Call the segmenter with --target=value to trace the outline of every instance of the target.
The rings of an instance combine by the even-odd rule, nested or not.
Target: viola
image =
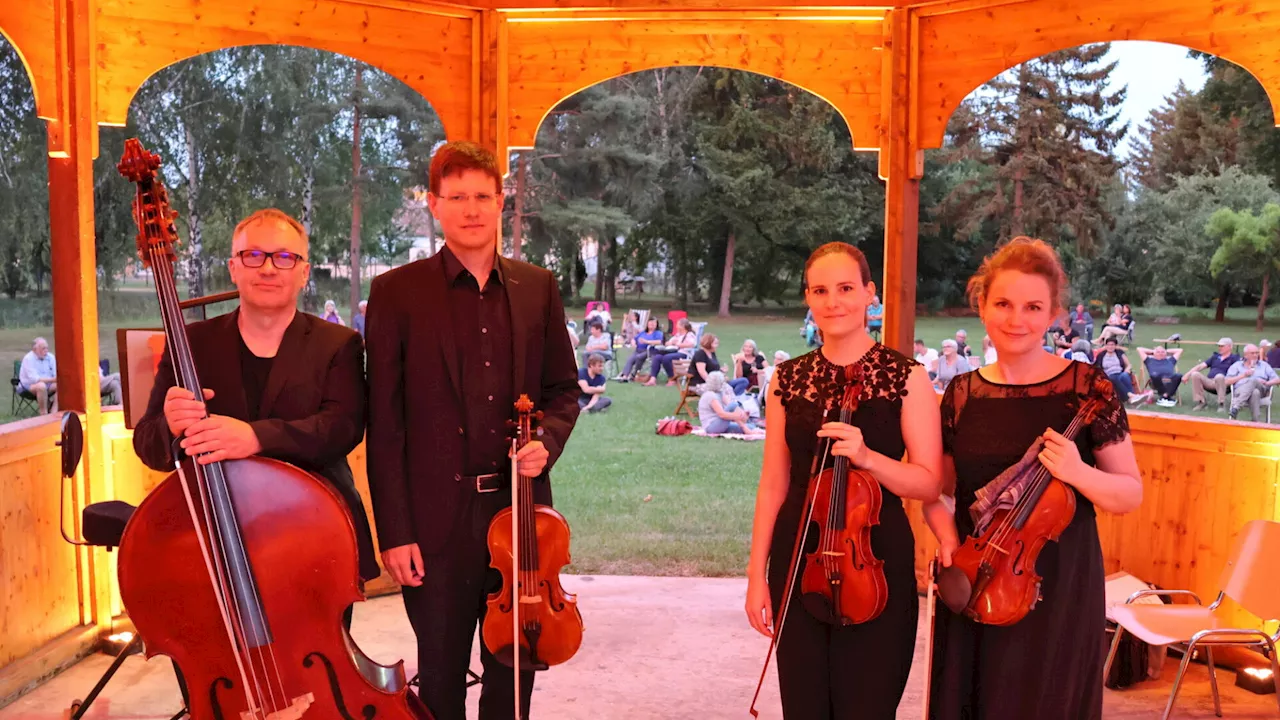
[[[487,611],[481,630],[482,640],[496,659],[514,669],[516,716],[520,716],[520,671],[525,670],[543,670],[571,659],[580,647],[584,628],[574,595],[566,593],[560,583],[559,570],[570,562],[570,529],[564,517],[551,507],[533,502],[533,478],[519,474],[516,452],[533,438],[533,419],[541,420],[542,412],[533,413],[533,402],[523,393],[515,403],[518,418],[511,450],[512,506],[499,511],[491,521],[486,537],[492,566],[502,574],[502,587],[487,598]]]
[[[1000,626],[1014,625],[1032,611],[1041,598],[1041,576],[1035,571],[1039,554],[1049,542],[1056,542],[1073,519],[1076,507],[1075,491],[1053,476],[1036,457],[1023,472],[1031,474],[1025,489],[1012,507],[996,510],[987,526],[978,536],[969,536],[953,555],[952,565],[937,572],[939,595],[951,610],[979,623]],[[1108,380],[1101,377],[1095,389],[1099,396],[1084,401],[1063,434],[1070,442],[1103,411],[1113,390]]]
[[[352,522],[339,495],[320,478],[284,462],[257,457],[201,465],[183,456],[176,469],[145,498],[126,525],[119,549],[118,573],[121,597],[149,655],[164,654],[174,659],[190,688],[189,714],[195,720],[284,720],[305,716],[310,720],[348,720],[353,717],[429,720],[433,717],[414,694],[408,692],[402,663],[383,667],[361,652],[341,623],[348,605],[364,598],[359,586],[356,538]],[[165,188],[157,176],[160,159],[129,138],[118,170],[137,185],[134,207],[140,257],[153,270],[167,344],[178,384],[199,397],[203,396],[176,289],[173,267],[177,238]]]
[[[801,605],[817,619],[826,623],[844,626],[865,623],[878,617],[887,603],[888,589],[882,561],[874,556],[871,541],[871,528],[878,524],[882,501],[881,485],[870,473],[854,467],[848,458],[830,453],[835,439],[828,439],[822,451],[815,453],[803,511],[787,576],[788,580],[776,627],[750,710],[753,717],[758,717],[756,705],[772,655],[784,626],[794,592],[799,558],[804,551],[805,565],[800,580]],[[852,424],[863,386],[861,364],[856,363],[843,368],[846,387],[839,404],[839,423]]]

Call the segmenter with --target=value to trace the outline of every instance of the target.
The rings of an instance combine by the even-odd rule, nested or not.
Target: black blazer
[[[388,549],[416,542],[427,555],[441,552],[456,521],[461,494],[476,491],[463,486],[464,426],[456,344],[446,309],[447,286],[441,253],[379,275],[373,282],[368,304],[366,331],[370,396],[368,447],[369,480],[380,546]],[[513,330],[513,395],[526,394],[544,414],[539,437],[549,452],[548,471],[560,456],[579,414],[576,360],[564,326],[564,311],[555,276],[546,269],[500,257]],[[535,483],[535,502],[551,503],[549,482]]]
[[[354,331],[299,311],[286,330],[271,369],[258,412],[263,419],[250,422],[262,447],[261,456],[282,460],[327,479],[348,505],[356,532],[362,578],[369,580],[380,574],[366,513],[346,457],[362,440],[365,424],[366,398],[361,337]],[[186,326],[190,345],[202,386],[216,393],[208,403],[208,413],[245,420],[249,418],[241,373],[238,311]],[[173,470],[172,438],[162,411],[167,390],[175,384],[171,357],[165,348],[145,415],[138,422],[133,435],[134,450],[147,466],[160,471]]]

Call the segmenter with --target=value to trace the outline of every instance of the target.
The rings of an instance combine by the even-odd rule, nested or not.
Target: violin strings
[[[821,491],[820,482],[830,454],[831,443],[820,444],[823,449],[816,476],[818,480],[812,495],[807,504],[806,512],[796,551],[797,556],[785,589],[786,596],[784,597],[774,633],[774,643],[778,642],[790,607],[792,598],[795,593],[795,582],[800,570],[800,557],[803,553],[811,525],[816,504],[816,498]],[[824,423],[829,415],[829,407],[824,416]]]
[[[1024,511],[1033,498],[1038,501],[1041,494],[1039,490],[1040,486],[1047,484],[1047,480],[1053,476],[1041,463],[1036,471],[1032,481],[1028,483],[1027,490],[1004,516],[984,551],[982,557],[984,561],[989,562],[995,557],[996,546],[1003,543],[1014,531],[1013,525],[1018,515]],[[1083,416],[1078,412],[1063,434],[1070,440],[1074,441],[1075,435],[1080,431],[1083,424]]]

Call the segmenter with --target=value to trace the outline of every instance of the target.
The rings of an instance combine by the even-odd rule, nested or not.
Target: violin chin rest
[[[935,578],[938,598],[954,613],[961,614],[968,607],[972,593],[972,586],[970,581],[963,571],[954,566],[939,568]]]

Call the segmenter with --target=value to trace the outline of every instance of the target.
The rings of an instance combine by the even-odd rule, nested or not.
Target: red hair
[[[429,191],[439,197],[441,181],[446,177],[459,175],[472,169],[483,172],[494,180],[496,192],[501,193],[503,183],[494,154],[480,145],[470,142],[450,142],[440,147],[436,152],[431,163],[429,173]]]
[[[972,310],[980,311],[987,298],[987,294],[994,279],[1000,272],[1012,270],[1044,278],[1050,289],[1050,300],[1054,304],[1052,311],[1062,310],[1068,287],[1068,280],[1055,250],[1044,241],[1023,236],[1017,236],[985,258],[979,269],[968,281],[967,294]]]

